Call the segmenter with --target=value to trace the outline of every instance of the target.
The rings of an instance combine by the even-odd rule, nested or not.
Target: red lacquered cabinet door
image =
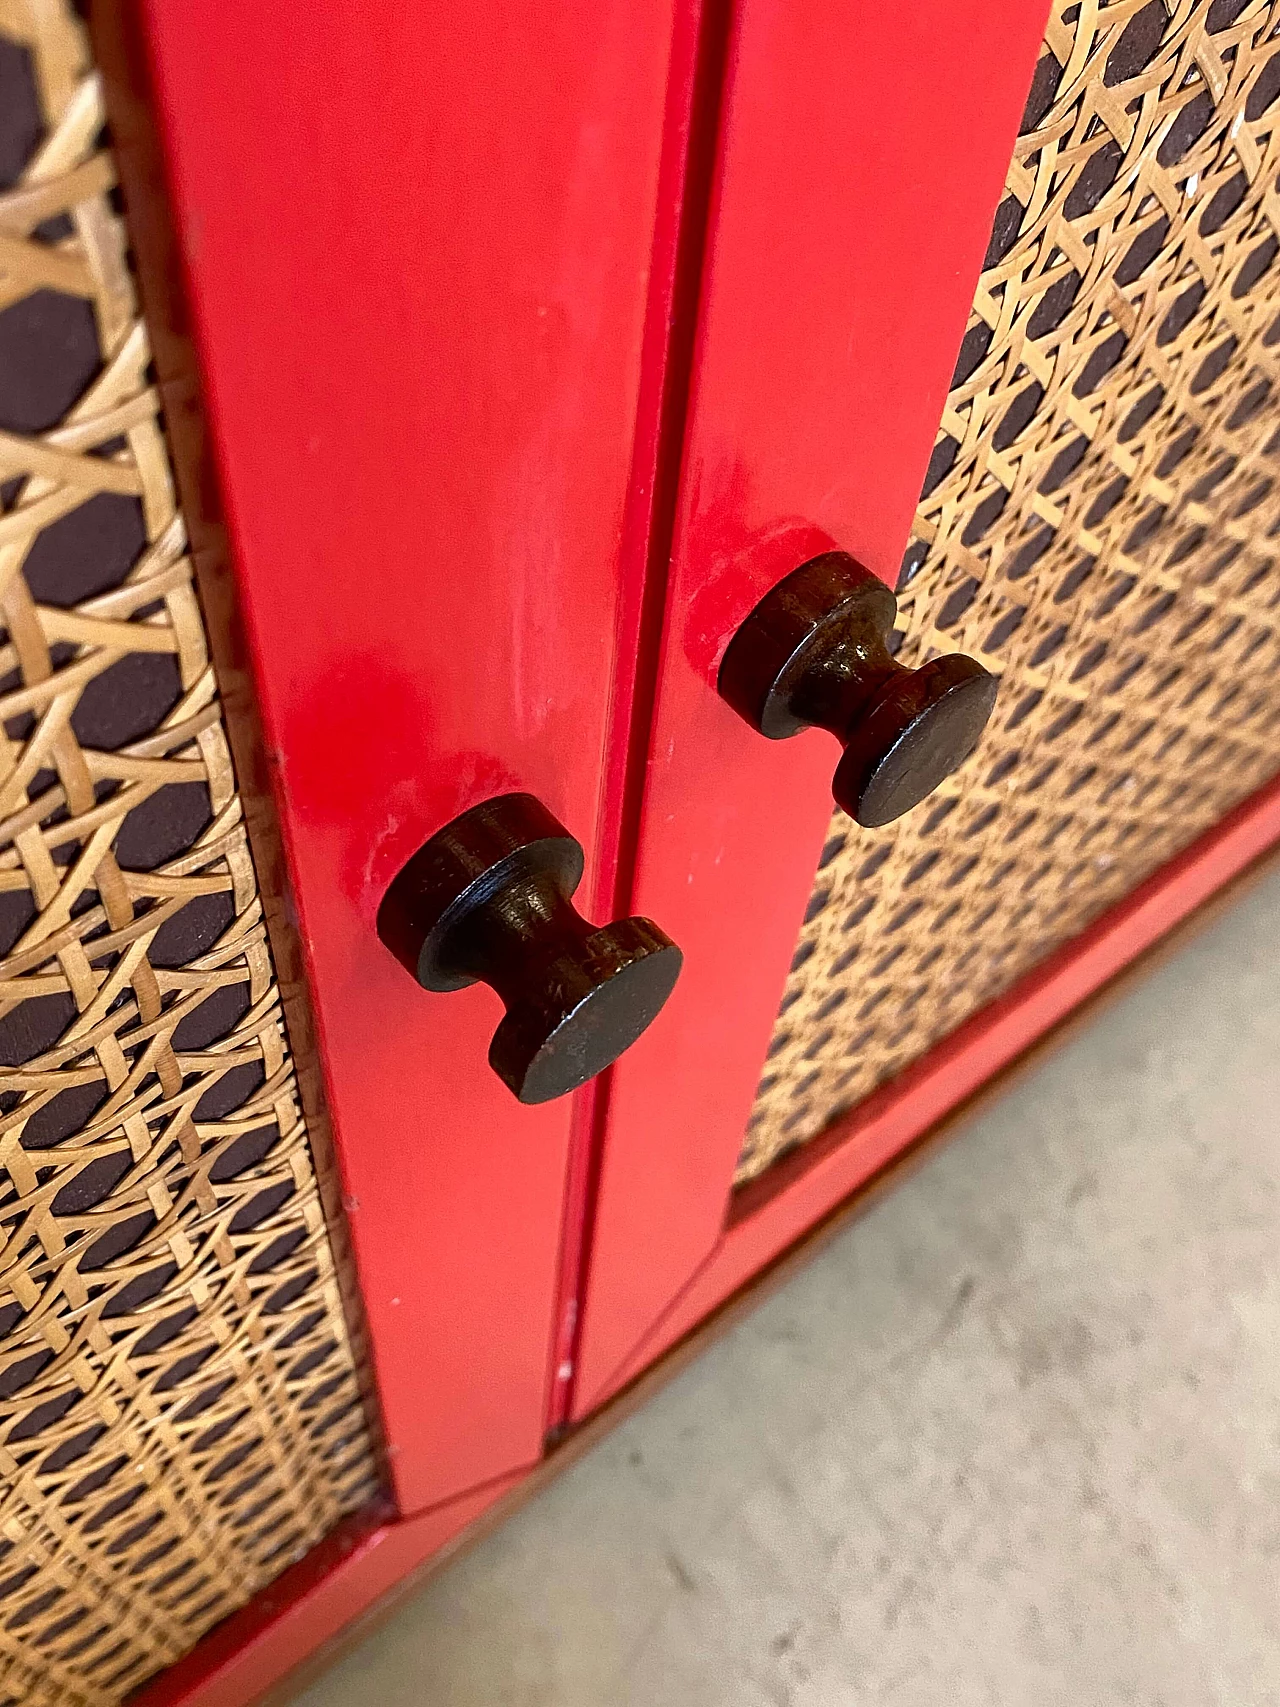
[[[687,970],[663,1038],[644,1041],[614,1072],[601,1132],[597,1207],[574,1406],[583,1415],[748,1279],[1276,837],[1280,824],[1273,498],[1275,285],[1268,201],[1279,61],[1266,17],[1236,4],[927,3],[902,9],[742,0],[729,41],[653,718],[635,848],[633,905],[660,914],[686,950]],[[770,743],[716,695],[727,644],[760,598],[808,559],[838,548],[898,593],[889,641],[906,671],[958,653],[999,681],[995,709],[977,751],[904,816],[831,813],[835,742],[814,730]]]
[[[398,1504],[411,1513],[537,1460],[544,1434],[573,1102],[521,1108],[485,1063],[500,1007],[489,989],[425,995],[379,943],[374,918],[387,885],[412,852],[463,809],[510,789],[535,793],[586,847],[591,881],[623,569],[621,559],[672,27],[669,5],[332,7],[148,0],[143,9],[155,97],[237,577],[318,1025],[345,1198]]]
[[[633,905],[663,918],[686,951],[686,969],[662,1037],[642,1040],[611,1075],[576,1383],[576,1413],[588,1412],[664,1343],[663,1316],[724,1241],[734,1172],[777,1005],[831,810],[832,749],[821,737],[774,744],[752,733],[715,694],[716,671],[730,635],[767,589],[807,559],[838,546],[892,583],[896,575],[1041,40],[1045,6],[1022,0],[933,0],[908,8],[742,0],[730,32],[652,730],[635,857]],[[815,1212],[811,1206],[772,1247],[793,1239]],[[773,1254],[767,1238],[739,1279]]]

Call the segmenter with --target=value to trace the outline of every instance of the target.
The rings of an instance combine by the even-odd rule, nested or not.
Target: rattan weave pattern
[[[81,28],[65,0],[0,0],[0,171],[14,181],[0,192],[0,962],[0,1704],[73,1707],[112,1703],[182,1653],[377,1490],[378,1470],[285,1035],[259,898],[173,484],[102,133],[100,93]]]
[[[977,755],[929,801],[887,830],[863,831],[837,811],[814,885],[736,1175],[743,1184],[913,1061],[1280,769],[1280,484],[1280,265],[1280,37],[1276,0],[1122,0],[1055,3],[899,581],[903,663],[954,650],[975,656],[1002,679],[997,712]]]

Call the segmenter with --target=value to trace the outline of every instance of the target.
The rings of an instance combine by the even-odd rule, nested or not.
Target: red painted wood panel
[[[502,5],[376,7],[143,0],[157,104],[235,563],[320,1035],[344,1185],[400,1507],[410,1513],[536,1458],[541,1449],[569,1136],[569,1104],[520,1108],[486,1067],[487,1042],[502,1009],[487,988],[428,996],[390,959],[373,932],[377,902],[402,861],[456,812],[501,789],[531,789],[593,849],[622,572],[619,557],[632,450],[671,27],[670,4]]]
[[[734,1163],[829,814],[835,747],[818,736],[773,746],[752,733],[714,695],[715,670],[730,633],[767,588],[816,551],[839,544],[890,581],[896,574],[1046,21],[1044,0],[921,0],[910,8],[847,4],[842,0],[740,0],[732,35],[657,697],[631,904],[663,921],[685,950],[685,971],[662,1034],[643,1038],[613,1072],[578,1366],[575,1415],[601,1402],[631,1353],[720,1238]]]
[[[669,526],[681,440],[708,189],[712,170],[729,0],[675,0],[667,95],[632,466],[619,563],[617,638],[595,865],[589,884],[593,917],[602,919],[626,914],[639,775],[643,775],[662,622]],[[568,1418],[585,1254],[588,1249],[608,1074],[585,1086],[576,1099],[562,1258],[557,1340],[548,1418],[549,1431],[559,1432]]]

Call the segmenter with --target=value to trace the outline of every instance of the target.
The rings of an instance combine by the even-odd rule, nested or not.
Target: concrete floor
[[[1276,876],[1014,1092],[512,1522],[435,1581],[301,1699],[313,1707],[989,1707],[1250,1707],[1280,1698],[1280,880]]]

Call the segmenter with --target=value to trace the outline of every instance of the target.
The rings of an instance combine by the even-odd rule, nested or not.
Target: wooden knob
[[[958,654],[935,659],[912,671],[896,663],[886,647],[898,606],[891,590],[847,553],[832,551],[806,562],[772,589],[737,629],[722,660],[718,692],[751,726],[770,739],[784,739],[811,725],[829,730],[845,748],[832,782],[835,802],[860,824],[872,828],[891,822],[921,801],[974,750],[994,706],[997,680],[975,661]]]
[[[596,928],[581,917],[570,901],[585,868],[582,846],[534,796],[513,792],[489,800],[459,816],[429,840],[397,875],[383,899],[376,922],[381,940],[425,989],[445,993],[482,980],[496,991],[507,1008],[490,1044],[489,1063],[522,1103],[540,1103],[571,1092],[611,1064],[651,1023],[670,995],[682,964],[681,952],[657,925],[636,916]]]

